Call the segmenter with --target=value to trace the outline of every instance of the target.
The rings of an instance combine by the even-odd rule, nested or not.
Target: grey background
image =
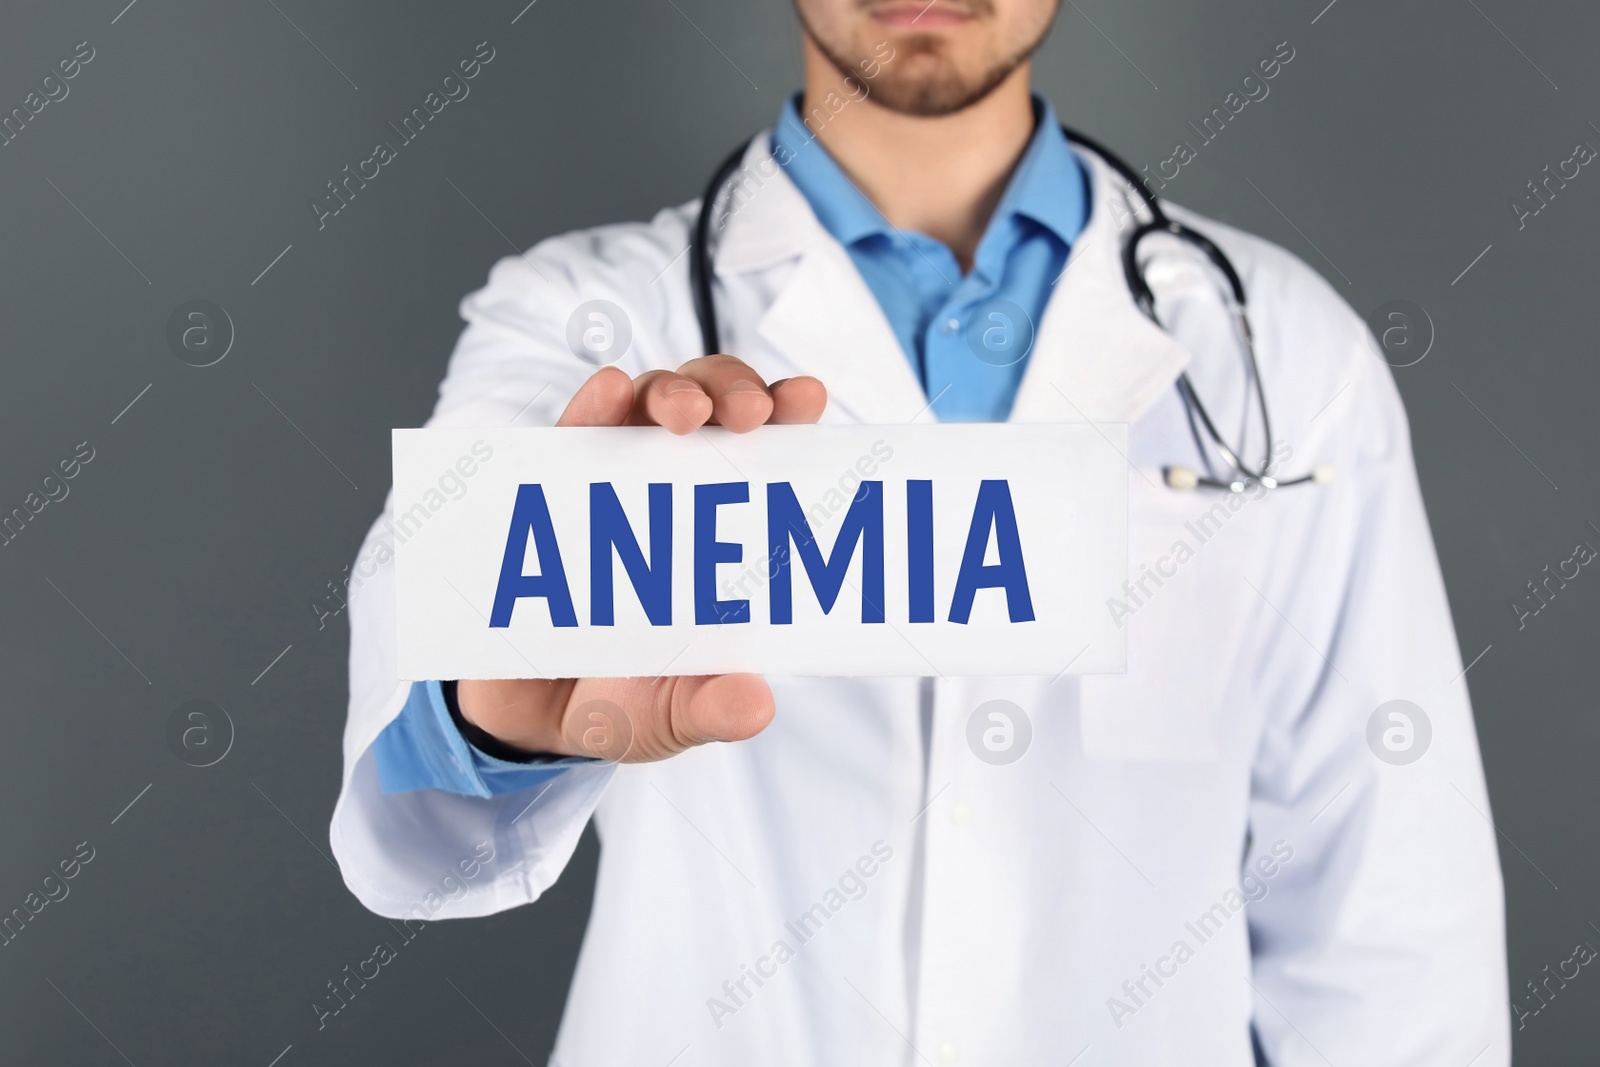
[[[0,911],[10,912],[81,840],[96,857],[0,956],[0,1060],[9,1063],[451,1064],[544,1062],[587,914],[596,850],[591,837],[563,881],[538,905],[481,921],[431,924],[321,1033],[310,1002],[393,930],[350,897],[327,858],[326,827],[339,781],[347,629],[342,614],[320,629],[313,603],[340,577],[387,489],[389,428],[424,420],[459,326],[455,305],[509,249],[573,227],[638,217],[696,195],[715,161],[773,116],[800,76],[793,17],[785,1],[688,0],[395,3],[7,0],[0,9],[0,110],[10,111],[79,40],[98,54],[0,158],[0,512],[15,506],[84,440],[96,457],[0,556],[0,667],[7,697],[0,757]],[[1600,582],[1588,569],[1520,632],[1509,601],[1582,538],[1600,546],[1592,295],[1600,176],[1586,170],[1520,232],[1508,199],[1581,139],[1600,144],[1595,4],[1496,0],[1124,0],[1077,0],[1042,51],[1038,82],[1067,120],[1152,166],[1282,40],[1295,60],[1166,191],[1173,199],[1281,242],[1327,276],[1362,314],[1399,297],[1427,308],[1438,334],[1427,360],[1397,372],[1466,661],[1478,719],[1505,862],[1513,991],[1600,934],[1596,829]],[[498,53],[471,87],[320,233],[306,203],[485,39]],[[1600,979],[1586,970],[1517,1037],[1520,1062],[1577,1062],[1600,1040]],[[168,314],[194,297],[226,307],[238,336],[226,360],[202,370],[180,363],[164,341]],[[168,716],[191,698],[219,702],[237,729],[228,757],[206,769],[185,766],[167,747]]]

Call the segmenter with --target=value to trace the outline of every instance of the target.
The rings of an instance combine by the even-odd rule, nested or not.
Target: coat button
[[[970,823],[972,816],[971,809],[964,803],[958,803],[952,808],[951,817],[953,823],[958,826],[965,826]]]
[[[953,1042],[945,1041],[938,1047],[938,1059],[941,1064],[953,1064],[957,1062],[959,1058],[959,1049]]]

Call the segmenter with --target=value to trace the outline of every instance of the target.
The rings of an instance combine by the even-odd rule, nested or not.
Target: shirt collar
[[[1085,227],[1089,208],[1084,169],[1066,140],[1050,102],[1034,96],[1033,103],[1036,118],[1035,131],[981,240],[976,259],[986,261],[986,246],[993,246],[1013,217],[1023,217],[1049,230],[1069,247]],[[894,230],[876,206],[858,189],[803,122],[796,106],[798,96],[788,99],[772,135],[772,153],[808,201],[822,226],[845,247],[873,235],[893,236]]]
[[[1088,212],[1087,179],[1085,171],[1065,137],[1053,108],[1048,101],[1036,96],[1033,100],[1036,119],[1035,132],[1014,173],[995,213],[995,220],[1017,215],[1026,217],[1048,229],[1070,247],[1086,225]]]
[[[846,247],[869,236],[893,232],[885,217],[853,183],[801,119],[797,105],[800,95],[788,98],[771,136],[773,156],[805,197],[825,229]]]

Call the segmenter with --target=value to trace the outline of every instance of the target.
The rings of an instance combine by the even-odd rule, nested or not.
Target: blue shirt
[[[793,100],[787,103],[772,136],[772,153],[810,204],[822,226],[844,246],[882,310],[940,421],[1004,421],[1009,415],[1035,339],[1036,326],[1075,241],[1086,224],[1090,205],[1087,172],[1064,138],[1050,103],[1034,98],[1036,128],[977,247],[971,271],[964,276],[951,249],[925,234],[892,228],[879,210],[861,193],[803,123]],[[484,798],[543,786],[566,767],[589,760],[547,758],[519,764],[491,757],[468,743],[452,722],[438,682],[417,682],[399,716],[384,729],[372,748],[382,788],[387,793],[431,789]]]
[[[372,749],[383,793],[397,793],[432,788],[465,796],[490,797],[542,786],[568,766],[595,761],[576,758],[532,757],[529,763],[508,762],[489,755],[466,742],[450,717],[439,682],[415,682],[399,715],[381,732]]]
[[[941,421],[1004,421],[1009,415],[1035,336],[1035,328],[1072,247],[1087,222],[1089,199],[1086,170],[1068,144],[1049,102],[1034,98],[1035,132],[1024,152],[976,250],[971,271],[964,276],[949,247],[920,232],[893,229],[883,215],[851,181],[803,123],[791,99],[772,134],[773,154],[811,205],[822,226],[843,245],[881,307]]]

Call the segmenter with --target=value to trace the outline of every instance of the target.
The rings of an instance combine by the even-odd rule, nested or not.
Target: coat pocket
[[[1105,608],[1113,623],[1128,630],[1128,672],[1121,675],[1086,675],[1080,680],[1081,735],[1084,754],[1090,758],[1192,762],[1218,759],[1224,724],[1229,712],[1245,623],[1260,604],[1246,577],[1251,553],[1271,550],[1266,531],[1271,505],[1262,497],[1146,487],[1131,501],[1129,583]]]

